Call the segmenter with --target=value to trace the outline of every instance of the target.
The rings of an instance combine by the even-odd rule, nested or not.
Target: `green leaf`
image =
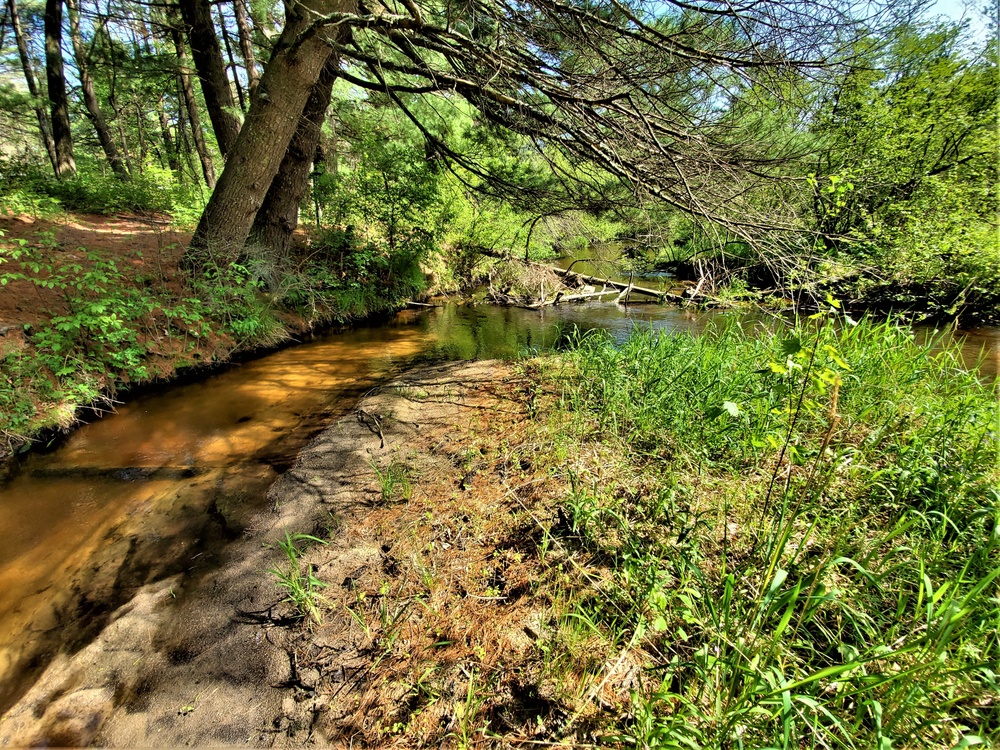
[[[802,342],[796,335],[780,341],[779,351],[786,356],[792,356],[798,353],[802,350]],[[772,369],[774,369],[774,365],[772,363]]]
[[[847,362],[840,356],[838,351],[832,345],[824,345],[824,349],[833,361],[842,368],[846,370],[851,370],[851,368]]]
[[[954,750],[962,750],[969,747],[983,745],[985,744],[983,739],[977,735],[964,735],[957,745],[955,745]]]

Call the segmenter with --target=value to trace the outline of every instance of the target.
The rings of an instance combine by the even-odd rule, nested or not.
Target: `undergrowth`
[[[108,214],[126,212],[144,214],[169,214],[176,225],[194,227],[209,195],[200,185],[180,184],[171,170],[149,164],[126,181],[87,164],[81,164],[80,173],[66,180],[54,180],[46,170],[37,165],[21,163],[15,160],[0,160],[0,171],[5,179],[0,195],[0,212],[29,215],[35,218],[54,216],[66,211]]]
[[[60,247],[52,232],[44,232],[32,243],[22,239],[0,240],[0,287],[16,286],[41,314],[42,322],[20,327],[20,342],[0,349],[0,457],[25,447],[45,429],[72,425],[79,407],[111,398],[119,388],[172,374],[176,369],[200,363],[223,361],[236,351],[273,346],[290,336],[291,326],[331,322],[346,322],[394,309],[423,288],[415,257],[400,253],[390,258],[371,247],[341,239],[335,234],[277,264],[248,253],[234,262],[210,263],[197,275],[175,277],[159,263],[145,264],[140,252],[125,253]]]
[[[830,312],[783,330],[746,330],[734,324],[699,338],[638,332],[619,347],[600,334],[581,336],[562,368],[550,371],[547,380],[560,384],[564,419],[553,429],[548,458],[552,470],[565,475],[568,488],[552,536],[571,553],[558,567],[574,571],[545,653],[549,679],[566,682],[570,675],[586,675],[590,699],[617,688],[625,707],[606,719],[603,740],[624,746],[678,748],[814,748],[969,747],[1000,737],[1000,512],[997,393],[962,368],[956,349],[936,353],[893,322],[851,321]],[[641,678],[622,679],[620,665],[637,664]]]

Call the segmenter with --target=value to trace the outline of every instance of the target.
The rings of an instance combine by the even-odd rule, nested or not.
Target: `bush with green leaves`
[[[818,152],[809,180],[815,226],[827,236],[819,252],[856,259],[862,271],[858,288],[867,304],[916,305],[922,312],[938,317],[954,316],[966,309],[1000,315],[1000,240],[997,235],[995,186],[1000,180],[1000,154],[995,127],[998,102],[996,49],[977,49],[957,24],[922,25],[916,23],[900,26],[888,44],[872,42],[858,52],[872,63],[850,73],[834,90],[828,91],[812,126]]]

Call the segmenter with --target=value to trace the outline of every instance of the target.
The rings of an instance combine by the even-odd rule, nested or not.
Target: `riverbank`
[[[212,550],[220,563],[185,579],[165,577],[145,586],[90,645],[60,657],[0,725],[8,742],[87,742],[109,746],[201,744],[404,746],[549,743],[646,745],[671,741],[712,748],[741,739],[748,745],[793,747],[817,735],[830,745],[871,746],[880,737],[899,746],[951,747],[996,737],[999,694],[992,678],[999,612],[994,591],[1000,579],[996,392],[963,371],[955,351],[936,354],[893,325],[835,326],[825,318],[776,335],[731,328],[701,337],[635,335],[622,347],[588,335],[566,354],[511,364],[488,362],[422,367],[378,388],[313,442],[268,492],[268,508],[242,514],[217,498],[235,537]]]
[[[0,745],[129,745],[238,744],[292,746],[333,740],[328,718],[359,720],[358,730],[342,730],[381,742],[401,733],[384,722],[409,699],[377,667],[402,664],[394,650],[405,649],[434,673],[415,676],[429,687],[461,677],[477,656],[511,665],[510,656],[495,642],[495,612],[511,597],[511,560],[520,556],[501,539],[527,520],[497,483],[492,461],[503,442],[527,426],[524,395],[531,384],[510,364],[489,362],[427,367],[413,371],[360,402],[354,411],[324,432],[268,493],[269,508],[226,519],[238,536],[214,549],[218,564],[193,574],[169,576],[145,586],[111,616],[107,627],[82,649],[63,652],[0,723]],[[306,617],[283,597],[293,589],[276,587],[279,573],[289,581],[320,575],[328,585],[314,591],[318,618]],[[458,708],[468,696],[455,688],[428,726],[451,738],[463,721],[471,731],[477,719]],[[522,631],[541,620],[529,607],[506,612],[505,636],[522,651],[530,651],[532,639]],[[409,590],[433,584],[436,593],[427,598]],[[494,629],[476,633],[476,613]],[[530,581],[520,580],[521,596],[529,594]]]
[[[387,258],[366,257],[359,272],[354,254],[366,251],[347,242],[331,248],[331,238],[297,246],[282,268],[254,256],[192,277],[179,266],[190,235],[172,228],[167,218],[132,216],[114,217],[68,214],[52,220],[0,216],[0,365],[0,461],[38,441],[51,442],[89,412],[98,414],[112,407],[118,393],[174,380],[186,373],[204,370],[293,341],[300,341],[323,328],[393,311],[422,289],[423,279],[416,267],[395,268]]]

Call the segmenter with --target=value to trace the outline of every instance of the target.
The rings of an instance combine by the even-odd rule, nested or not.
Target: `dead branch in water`
[[[626,292],[654,297],[658,299],[667,299],[677,302],[682,302],[686,301],[682,296],[668,292],[642,287],[605,278],[605,279],[580,273],[569,271],[557,267],[541,266],[564,278],[574,278],[580,282],[596,286],[601,285],[611,287],[620,292]]]

